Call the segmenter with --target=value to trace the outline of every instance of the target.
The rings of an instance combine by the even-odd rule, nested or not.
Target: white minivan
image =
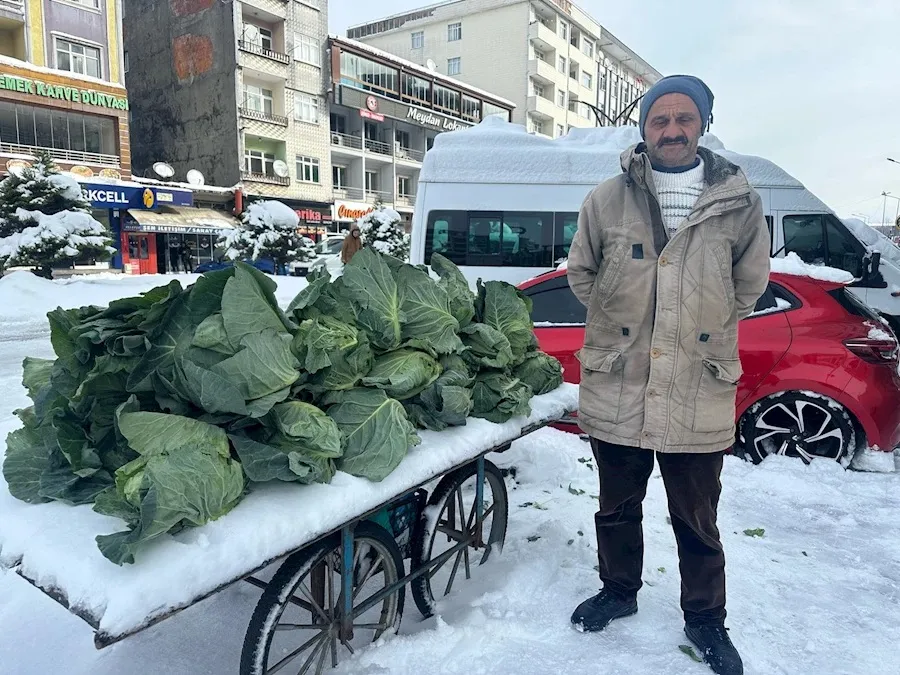
[[[439,252],[457,264],[472,284],[479,278],[504,280],[514,284],[552,269],[565,258],[577,227],[578,210],[589,191],[604,180],[621,172],[620,153],[641,139],[635,127],[572,129],[567,136],[553,139],[528,133],[523,127],[490,117],[474,128],[439,135],[425,158],[419,179],[413,223],[411,259],[414,264],[430,263],[432,252]],[[896,330],[900,330],[900,269],[859,238],[826,205],[789,174],[769,160],[727,151],[715,136],[707,134],[700,143],[740,166],[761,196],[772,239],[772,255],[781,257],[792,251],[806,262],[847,270],[856,280],[852,292],[889,319]]]

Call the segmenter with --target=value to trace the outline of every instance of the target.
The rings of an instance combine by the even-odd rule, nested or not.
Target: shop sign
[[[122,230],[132,232],[167,233],[212,235],[216,235],[229,229],[226,225],[221,228],[202,226],[168,225],[163,224],[143,225],[134,221],[127,221],[122,224]]]
[[[152,209],[159,203],[181,206],[193,206],[192,193],[186,190],[176,190],[160,188],[121,186],[104,184],[82,183],[82,193],[84,198],[91,203],[92,207],[102,209],[118,209],[125,208]]]
[[[374,211],[374,206],[368,203],[354,202],[336,200],[334,206],[334,219],[342,221],[355,221]]]
[[[385,118],[383,114],[378,113],[374,113],[368,110],[362,109],[359,111],[361,117],[369,119],[376,121],[384,121]]]
[[[413,106],[409,106],[407,110],[407,120],[412,120],[422,125],[445,131],[455,131],[469,128],[470,125],[448,118],[440,117],[432,113],[424,111]]]
[[[295,212],[301,221],[305,221],[307,223],[326,223],[331,221],[331,215],[329,212],[325,212],[312,208],[300,208],[295,210]]]
[[[49,84],[38,80],[9,75],[0,75],[0,89],[12,92],[77,103],[103,108],[127,111],[129,107],[127,98],[108,94],[91,89]]]

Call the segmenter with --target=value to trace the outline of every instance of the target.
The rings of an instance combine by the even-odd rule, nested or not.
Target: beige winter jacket
[[[574,293],[587,308],[585,343],[577,355],[581,364],[579,423],[585,432],[606,442],[667,452],[711,452],[725,450],[734,444],[736,388],[742,373],[737,344],[738,322],[749,315],[766,287],[769,273],[770,238],[760,199],[739,168],[714,152],[701,148],[707,186],[684,225],[670,238],[663,224],[649,159],[642,144],[622,154],[623,174],[602,183],[591,192],[583,204],[568,261],[568,281]]]

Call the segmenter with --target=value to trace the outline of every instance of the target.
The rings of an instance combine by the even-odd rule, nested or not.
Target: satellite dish
[[[283,178],[289,176],[289,170],[288,166],[284,161],[280,160],[276,160],[273,165],[273,168],[276,175]]]
[[[162,178],[171,178],[175,173],[174,168],[170,164],[163,162],[157,162],[152,165],[153,171]]]
[[[243,32],[244,39],[251,42],[255,41],[259,36],[259,31],[258,27],[252,24],[245,24]]]
[[[430,58],[426,60],[426,66],[429,70],[433,71],[437,71],[437,66],[434,60]]]
[[[205,183],[205,177],[200,171],[195,169],[192,169],[187,172],[186,177],[189,184],[193,186],[203,186]]]

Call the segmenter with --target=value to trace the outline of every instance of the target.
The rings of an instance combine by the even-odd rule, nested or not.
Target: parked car
[[[766,291],[757,304],[755,313],[739,325],[739,348],[744,373],[737,392],[738,435],[734,453],[759,463],[771,453],[799,457],[807,463],[818,456],[847,463],[860,447],[890,451],[900,446],[900,379],[897,338],[880,319],[841,284],[815,280],[806,277],[772,274]],[[580,365],[575,354],[583,345],[586,311],[569,288],[565,270],[557,270],[527,281],[518,286],[532,301],[536,335],[542,349],[560,360],[567,382],[580,382]],[[577,431],[573,420],[568,420],[567,430]]]
[[[344,238],[343,234],[337,235],[327,235],[326,238],[317,244],[315,249],[316,257],[311,260],[292,263],[290,266],[291,273],[296,276],[307,276],[313,265],[325,257],[338,256],[340,253]]]
[[[212,271],[216,271],[234,266],[234,261],[222,259],[221,260],[211,261],[201,264],[194,269],[194,273],[201,274]],[[242,261],[266,273],[275,275],[275,264],[273,260],[264,258],[255,261],[250,259],[246,259]]]

